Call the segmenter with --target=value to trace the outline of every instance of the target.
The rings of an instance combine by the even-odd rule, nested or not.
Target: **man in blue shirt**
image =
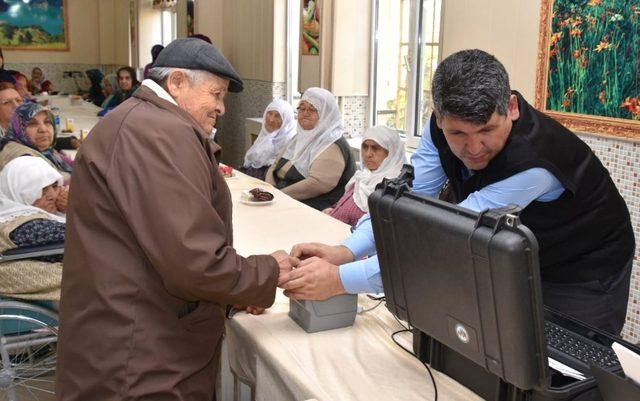
[[[413,192],[436,197],[448,179],[460,206],[476,211],[516,204],[523,209],[521,219],[534,233],[540,245],[541,271],[544,303],[611,332],[620,333],[625,320],[634,243],[628,210],[605,168],[587,146],[568,130],[527,104],[519,94],[510,90],[508,76],[501,63],[492,56],[480,50],[466,50],[451,55],[440,64],[434,76],[432,89],[435,111],[424,130],[419,147],[411,159],[415,173]],[[371,223],[368,215],[360,220],[353,234],[338,247],[315,243],[295,245],[291,255],[304,259],[300,266],[289,274],[283,287],[287,295],[300,299],[323,299],[343,293],[383,292]]]

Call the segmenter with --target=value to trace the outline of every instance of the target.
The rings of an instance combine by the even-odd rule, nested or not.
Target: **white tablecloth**
[[[256,400],[304,400],[313,398],[319,400],[432,400],[434,395],[432,383],[424,366],[393,343],[389,335],[401,327],[383,305],[371,311],[358,315],[353,327],[308,334],[288,317],[289,306],[288,299],[279,292],[274,306],[259,317],[240,313],[227,323],[226,337],[230,368],[239,379],[254,388]],[[310,241],[338,244],[350,234],[348,226],[292,199],[262,182],[240,174],[228,180],[234,203],[234,228],[235,246],[242,255],[271,252],[276,249],[289,250],[295,243]],[[434,371],[441,401],[482,400],[446,376]],[[275,203],[267,206],[250,206],[239,203],[241,191],[259,186],[275,193]],[[358,302],[367,309],[376,303],[361,295]],[[410,348],[410,336],[405,336],[406,345]]]

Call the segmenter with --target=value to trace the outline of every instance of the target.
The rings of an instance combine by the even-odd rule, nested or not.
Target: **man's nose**
[[[468,152],[474,155],[480,154],[484,146],[482,140],[481,136],[471,135],[468,140],[467,143],[467,148]]]
[[[222,102],[218,102],[217,109],[219,117],[220,116],[224,115],[225,111],[225,107],[224,102],[220,101]]]

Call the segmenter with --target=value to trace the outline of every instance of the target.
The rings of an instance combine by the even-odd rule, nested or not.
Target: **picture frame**
[[[640,52],[640,6],[631,6],[623,0],[541,0],[541,10],[537,64],[535,106],[570,129],[578,132],[640,140],[640,61],[637,56]]]
[[[33,0],[26,2],[19,0],[0,0],[0,47],[7,50],[70,51],[68,22],[67,0]]]

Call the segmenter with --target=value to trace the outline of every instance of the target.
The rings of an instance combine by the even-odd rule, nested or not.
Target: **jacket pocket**
[[[186,306],[187,313],[178,319],[178,325],[183,329],[192,333],[213,334],[212,331],[221,330],[224,324],[223,318],[224,314],[220,306],[212,303],[200,301],[194,309],[188,310],[194,307]]]

